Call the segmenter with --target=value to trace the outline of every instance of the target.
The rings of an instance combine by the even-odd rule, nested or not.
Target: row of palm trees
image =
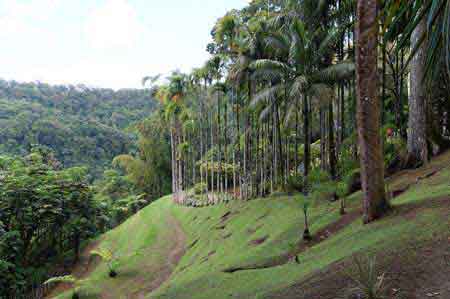
[[[290,186],[293,180],[300,181],[304,192],[308,191],[308,180],[315,169],[326,170],[334,181],[342,178],[348,170],[344,165],[346,160],[360,158],[362,184],[365,196],[365,221],[369,222],[381,215],[388,207],[384,190],[384,165],[381,127],[392,122],[395,133],[401,138],[408,138],[409,159],[415,165],[428,161],[430,137],[427,133],[430,123],[425,116],[431,113],[439,118],[435,134],[443,145],[448,139],[448,109],[435,110],[437,104],[425,101],[424,90],[431,82],[423,79],[438,73],[436,69],[448,71],[448,65],[436,57],[448,48],[448,39],[436,32],[446,31],[449,1],[416,1],[411,5],[396,1],[382,1],[383,6],[379,8],[378,1],[331,0],[327,1],[299,0],[277,1],[253,1],[244,9],[231,11],[218,21],[213,31],[213,42],[207,47],[213,58],[190,74],[175,72],[168,78],[168,83],[152,89],[162,102],[165,118],[171,128],[173,191],[177,202],[185,201],[191,188],[212,197],[227,193],[243,199],[261,196]],[[411,75],[410,94],[406,92],[408,71]],[[409,126],[406,125],[405,109],[409,114]],[[439,38],[439,46],[428,38]],[[433,59],[426,61],[426,53],[433,55]],[[447,9],[447,15],[435,7]],[[355,139],[357,127],[359,139]]]

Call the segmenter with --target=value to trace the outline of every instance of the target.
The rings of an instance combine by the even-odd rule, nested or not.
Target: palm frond
[[[101,248],[102,249],[92,250],[90,253],[91,256],[98,256],[104,260],[104,261],[109,262],[113,259],[113,254],[109,249]]]
[[[306,77],[304,76],[297,76],[292,85],[290,89],[290,98],[295,99],[295,98],[299,98],[301,95],[305,93],[308,85],[308,81]]]
[[[289,51],[289,40],[282,33],[278,32],[278,33],[273,34],[265,38],[265,41],[266,47],[273,51],[277,56],[282,56],[286,55]]]
[[[251,68],[255,70],[266,69],[277,70],[285,74],[289,74],[292,70],[288,65],[282,62],[274,60],[266,59],[260,59],[251,63]]]
[[[259,120],[262,122],[266,121],[272,111],[272,107],[273,105],[271,102],[269,105],[264,108],[261,112],[259,116]]]
[[[253,96],[252,100],[249,105],[250,108],[254,108],[258,105],[262,103],[271,103],[282,88],[282,84],[278,84],[273,86],[272,86],[265,89]]]
[[[73,275],[65,275],[67,276],[63,276],[53,277],[47,280],[43,283],[45,285],[53,283],[69,283],[74,284],[78,281],[77,280]]]
[[[355,71],[355,66],[354,62],[349,61],[345,61],[340,63],[332,65],[324,69],[317,72],[311,76],[314,83],[321,83],[334,84],[343,80],[351,79],[354,75]]]
[[[313,101],[317,103],[315,104],[321,107],[324,107],[330,103],[333,99],[334,95],[334,89],[329,86],[329,85],[321,83],[317,83],[319,84],[314,84],[310,86],[309,93],[311,96]]]

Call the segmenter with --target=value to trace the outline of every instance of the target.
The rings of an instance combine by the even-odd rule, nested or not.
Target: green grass
[[[187,208],[174,205],[168,197],[155,202],[119,227],[103,236],[100,246],[112,249],[122,257],[117,279],[108,279],[106,265],[100,265],[88,277],[84,288],[90,291],[92,299],[106,290],[115,296],[105,298],[125,298],[148,286],[158,273],[158,266],[164,264],[164,255],[173,245],[170,227],[167,220],[172,214],[179,221],[186,235],[186,247],[190,246],[169,279],[153,293],[148,293],[145,298],[187,299],[258,298],[269,298],[271,293],[285,288],[334,263],[350,258],[353,254],[361,252],[378,252],[398,248],[411,241],[416,242],[431,240],[434,234],[448,234],[448,223],[442,207],[449,204],[450,192],[450,169],[446,168],[432,177],[419,181],[392,202],[394,209],[386,217],[370,225],[363,225],[359,218],[334,235],[299,254],[300,264],[291,263],[269,268],[223,273],[225,269],[232,267],[260,267],[276,260],[300,240],[304,222],[301,201],[298,197],[279,196],[245,202],[239,201],[202,208]],[[339,219],[339,202],[331,203],[323,199],[314,200],[310,212],[310,226],[312,234]],[[348,210],[359,209],[361,196],[359,192],[350,196],[347,201]],[[268,238],[262,244],[256,245],[250,243],[260,238]],[[229,211],[231,215],[225,222],[220,219]],[[136,252],[142,253],[134,257],[126,257]],[[402,175],[397,181],[406,181]],[[66,298],[67,293],[60,298]]]

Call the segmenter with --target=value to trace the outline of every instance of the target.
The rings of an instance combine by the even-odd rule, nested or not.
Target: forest
[[[0,80],[0,153],[23,155],[29,153],[31,146],[37,144],[48,147],[53,150],[58,160],[66,167],[90,165],[89,172],[93,179],[100,177],[105,167],[109,166],[111,161],[115,156],[135,150],[136,134],[132,126],[146,117],[154,110],[157,104],[146,90],[125,89],[116,91],[109,89],[91,88],[83,85],[71,86],[54,86],[40,82],[32,83],[22,83]]]
[[[448,280],[450,191],[450,0],[381,1],[361,0],[251,0],[244,8],[231,10],[216,21],[206,50],[211,58],[188,73],[176,70],[164,77],[152,74],[142,79],[143,89],[116,90],[0,81],[0,298],[219,298],[370,298],[449,298]]]

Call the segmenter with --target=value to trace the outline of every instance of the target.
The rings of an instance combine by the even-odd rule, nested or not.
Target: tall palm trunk
[[[329,165],[330,175],[333,180],[336,179],[336,146],[334,132],[334,122],[333,101],[330,101],[328,108],[328,143]]]
[[[217,120],[216,139],[218,147],[218,163],[217,184],[217,188],[218,192],[223,192],[222,179],[222,157],[221,136],[221,116],[220,103],[221,105],[220,95],[218,95],[217,102]]]
[[[426,93],[424,81],[426,56],[425,42],[418,49],[411,62],[410,81],[409,113],[408,128],[408,134],[407,143],[409,159],[415,164],[428,163],[428,153],[426,129],[427,125],[426,114]],[[413,48],[416,48],[420,40],[426,29],[426,20],[423,18],[412,33],[411,40],[411,44]]]
[[[282,141],[281,126],[280,116],[279,113],[279,107],[277,102],[275,106],[276,120],[277,137],[278,145],[279,158],[280,172],[280,176],[279,180],[281,184],[284,184],[284,177],[283,179],[284,173],[283,153]]]
[[[210,165],[210,170],[211,192],[214,193],[214,150],[213,151],[214,143],[214,139],[213,134],[214,136],[213,125],[213,112],[211,108],[210,117],[210,148],[211,152]]]
[[[378,11],[377,0],[358,0],[357,5],[357,11],[358,21],[356,29],[357,34],[356,61],[358,111],[357,116],[359,141],[361,165],[361,177],[363,192],[363,219],[364,223],[368,223],[381,216],[388,208],[388,203],[385,196],[384,179],[384,169],[380,130],[380,111],[381,105],[379,94],[377,73],[377,34],[378,30],[377,17]]]
[[[172,177],[172,192],[174,195],[177,191],[177,176],[176,163],[175,144],[174,127],[170,128],[171,149],[171,157]]]
[[[237,135],[236,139],[237,145],[237,156],[238,162],[237,162],[239,166],[238,171],[239,192],[239,198],[242,199],[242,189],[243,185],[242,178],[243,171],[242,166],[242,161],[241,154],[242,156],[241,149],[241,142],[240,137],[241,139],[240,120],[240,107],[238,103],[236,109],[237,110],[236,115]]]
[[[226,101],[225,100],[224,113],[224,129],[223,127],[224,135],[224,161],[225,165],[228,165],[228,153],[227,149],[228,145],[228,106]],[[224,190],[227,191],[228,189],[228,174],[225,170],[224,175]]]
[[[298,103],[298,99],[296,102],[295,121],[295,138],[294,143],[295,141],[294,148],[294,152],[295,150],[294,157],[294,175],[297,175],[298,169],[298,152],[299,146],[298,142],[299,128],[299,117],[298,108],[299,110]]]
[[[303,126],[304,144],[304,175],[305,183],[309,174],[310,166],[310,131],[309,127],[310,115],[308,99],[308,97],[305,93],[303,101],[303,114],[304,122]]]
[[[204,111],[203,110],[203,99],[200,95],[200,112],[199,125],[200,145],[200,150],[199,157],[200,165],[199,169],[200,175],[200,184],[203,185],[204,181],[202,164],[204,155],[204,134],[203,115]],[[194,167],[196,167],[195,162],[194,163]]]
[[[322,171],[327,169],[326,156],[326,127],[325,112],[323,108],[324,107],[320,107],[319,115],[320,119],[319,118],[320,126],[320,153],[321,167]]]

